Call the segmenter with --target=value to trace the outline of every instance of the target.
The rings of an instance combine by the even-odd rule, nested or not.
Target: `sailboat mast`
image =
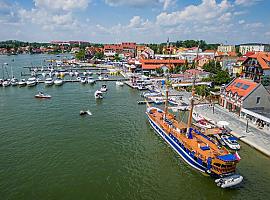
[[[165,113],[165,120],[168,112],[168,94],[169,96],[168,92],[169,94],[168,86],[169,82],[168,84],[169,79],[168,78],[168,74],[166,74],[165,87],[166,87],[165,92],[166,99],[165,100],[165,111],[164,109]],[[171,57],[171,49],[169,39],[168,37],[167,45],[167,49],[169,46],[169,71],[171,67],[171,59],[170,61]]]

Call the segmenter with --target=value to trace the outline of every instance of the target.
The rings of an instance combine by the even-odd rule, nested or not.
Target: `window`
[[[242,89],[247,90],[250,86],[245,84],[245,85],[242,86]]]
[[[238,88],[240,88],[242,85],[242,83],[237,83],[235,86]]]
[[[260,104],[260,101],[261,97],[257,97],[256,102],[256,104]]]

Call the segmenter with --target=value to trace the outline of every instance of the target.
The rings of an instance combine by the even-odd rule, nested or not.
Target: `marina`
[[[257,198],[264,199],[268,198],[269,171],[267,167],[270,163],[268,158],[241,142],[241,148],[239,152],[241,159],[236,171],[244,177],[243,183],[237,187],[225,191],[217,186],[212,180],[207,178],[190,167],[159,138],[154,134],[145,115],[146,105],[137,105],[142,91],[127,86],[119,87],[109,79],[99,80],[95,78],[97,83],[92,85],[88,84],[78,84],[67,83],[60,87],[47,87],[43,84],[38,84],[33,87],[0,87],[1,125],[1,161],[7,170],[0,170],[2,179],[0,183],[3,189],[2,196],[11,199],[25,198],[38,199],[77,197],[81,195],[86,198],[94,197],[98,199],[111,198],[122,199],[139,198],[154,199],[165,198],[169,199],[190,198],[199,199],[202,194],[211,198],[219,196],[225,199]],[[32,97],[42,90],[53,97],[50,101],[39,101]],[[102,100],[95,100],[94,95],[95,91],[100,90],[105,83],[107,89]],[[92,116],[86,117],[79,117],[79,111],[91,111]],[[22,69],[20,60],[16,64],[17,68],[14,73],[20,74]],[[24,59],[24,54],[16,59]],[[60,185],[57,193],[54,188]],[[186,95],[171,94],[178,97]],[[12,126],[13,122],[18,122],[16,126]],[[194,186],[199,191],[194,193]],[[116,77],[115,81],[122,78]],[[178,117],[178,112],[174,113]],[[21,183],[19,188],[17,183]]]

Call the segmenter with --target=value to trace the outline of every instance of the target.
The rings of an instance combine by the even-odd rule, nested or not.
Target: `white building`
[[[200,58],[203,57],[207,57],[211,59],[214,59],[215,55],[215,53],[213,52],[199,52],[198,55],[197,55],[197,52],[179,52],[179,53],[175,55],[161,54],[155,54],[155,58],[158,59],[167,59],[171,57],[173,60],[173,58],[176,59],[181,59],[186,60],[189,62],[187,63],[192,63],[195,58],[197,58],[197,56]]]
[[[248,52],[270,52],[270,44],[263,44],[255,43],[252,43],[248,44],[242,44],[241,43],[240,48],[239,50],[242,55],[246,54]]]
[[[236,51],[235,45],[226,45],[220,44],[220,46],[218,46],[218,50],[217,51],[226,53],[231,52],[235,52],[235,49]]]

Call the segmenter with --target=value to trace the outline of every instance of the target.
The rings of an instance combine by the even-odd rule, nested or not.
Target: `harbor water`
[[[94,85],[83,85],[79,83],[66,83],[62,86],[44,87],[43,83],[31,88],[27,87],[22,88],[14,87],[0,88],[0,199],[6,200],[33,199],[117,199],[171,199],[270,199],[270,159],[245,144],[241,143],[241,149],[239,153],[242,159],[238,166],[238,173],[244,177],[243,183],[234,189],[222,189],[216,186],[211,178],[203,175],[187,165],[162,139],[157,136],[148,123],[145,113],[145,105],[138,105],[139,92],[128,87],[117,87],[114,82],[107,82],[108,91],[103,100],[95,100],[94,95],[95,90],[101,87],[102,81]],[[18,56],[0,56],[0,65],[5,62],[12,63],[14,73],[20,80],[20,73],[26,65],[43,63],[43,60],[52,57],[47,55],[20,55]],[[51,95],[53,99],[45,100],[34,99],[34,95],[40,90]],[[88,109],[92,112],[93,116],[80,116],[79,111]]]

